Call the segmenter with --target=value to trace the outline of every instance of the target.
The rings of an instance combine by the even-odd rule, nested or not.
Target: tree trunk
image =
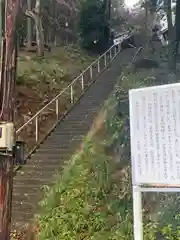
[[[149,48],[151,44],[151,40],[152,34],[151,35],[152,30],[150,26],[151,25],[150,22],[150,15],[149,6],[149,2],[150,1],[146,0],[143,5],[144,5],[145,11],[145,48],[147,52],[149,52]]]
[[[152,55],[153,53],[154,55],[155,49],[153,41],[153,30],[155,23],[155,19],[156,15],[155,8],[152,6],[150,6],[148,17],[148,31],[149,37],[148,35],[149,41],[149,47],[151,51]]]
[[[144,6],[145,8],[145,28],[146,38],[148,38],[148,10],[147,1],[146,1]]]
[[[179,50],[180,34],[180,0],[177,0],[176,3],[176,14],[175,21],[176,37],[176,46],[175,57],[175,61],[177,61],[177,55],[179,54],[178,50]]]
[[[25,15],[33,19],[35,23],[36,35],[37,51],[38,56],[40,57],[44,56],[44,32],[41,19],[40,14],[40,0],[36,0],[35,11],[30,11],[26,10]]]
[[[4,0],[0,0],[0,43],[1,43],[4,32],[5,22],[5,1]]]
[[[56,6],[57,8],[56,4],[56,0],[53,0],[52,3],[52,9],[53,23],[53,28],[51,30],[51,39],[50,37],[51,41],[51,45],[52,45],[56,46],[55,42],[56,34],[56,23],[55,25],[56,17]]]
[[[2,39],[3,25],[3,17],[2,12],[3,14],[2,4],[2,0],[0,0],[0,47],[1,45]]]
[[[2,101],[0,101],[1,108],[0,119],[2,121],[10,122],[14,122],[14,103],[15,103],[14,99],[15,89],[14,91],[15,83],[15,75],[14,70],[15,72],[17,58],[16,57],[16,43],[15,38],[16,40],[17,19],[20,11],[20,0],[9,0],[4,2],[6,3],[5,10],[5,20],[4,39],[3,53],[1,57],[2,60],[1,65],[1,79],[0,94],[2,98]],[[0,209],[0,239],[10,239],[11,223],[12,196],[13,178],[13,170],[14,162],[13,158],[10,156],[2,160],[1,161],[0,166]]]
[[[172,13],[171,0],[166,0],[166,10],[167,14],[168,28],[168,57],[169,69],[171,72],[175,72],[176,68],[175,55],[175,51],[176,47],[175,40],[176,40],[174,28],[172,22]]]
[[[40,8],[41,0],[36,0],[35,13],[36,11],[36,22],[35,20],[36,26],[36,34],[37,50],[38,56],[40,56],[40,57],[44,55],[44,33],[42,25],[42,23],[40,15]]]
[[[27,19],[27,48],[30,49],[32,45],[32,20],[29,16]],[[27,5],[28,11],[31,11],[32,9],[31,0],[27,0]]]

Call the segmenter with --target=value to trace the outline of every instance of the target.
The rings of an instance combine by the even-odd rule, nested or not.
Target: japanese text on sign
[[[130,109],[131,149],[133,183],[134,185],[149,184],[172,184],[170,185],[180,184],[180,84],[171,84],[169,85],[165,85],[132,90],[129,91]]]

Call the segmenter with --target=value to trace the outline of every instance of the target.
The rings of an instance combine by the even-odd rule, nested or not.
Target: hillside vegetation
[[[18,116],[17,121],[19,118],[22,113],[21,111],[28,116],[32,116],[38,109],[43,106],[72,81],[84,69],[93,61],[94,57],[90,56],[76,46],[63,46],[54,49],[52,53],[47,54],[42,58],[37,56],[33,54],[20,53],[18,60],[17,77],[17,104]]]
[[[45,197],[41,204],[41,214],[38,216],[36,224],[38,233],[38,239],[78,240],[82,239],[91,240],[99,240],[103,239],[110,240],[133,240],[133,228],[131,176],[130,157],[129,134],[129,123],[128,90],[132,88],[136,88],[153,84],[148,77],[154,71],[144,70],[140,72],[130,73],[129,69],[125,69],[116,86],[113,93],[105,104],[102,110],[80,148],[70,161],[65,164],[63,172],[57,177],[57,182],[53,188],[45,187]],[[175,202],[172,200],[172,196],[168,196],[161,194],[143,195],[144,219],[144,240],[164,239],[175,240],[179,239],[179,229],[177,221],[179,215],[173,211]],[[176,199],[176,208],[178,203]]]
[[[132,239],[132,201],[130,193],[131,189],[129,179],[129,173],[128,158],[121,161],[115,150],[118,150],[117,142],[123,139],[117,134],[117,130],[123,131],[123,120],[119,118],[115,109],[117,103],[114,98],[115,94],[108,102],[96,120],[95,123],[78,152],[64,168],[64,170],[53,189],[47,189],[47,194],[45,198],[41,203],[42,209],[42,213],[39,219],[39,239],[103,239]]]
[[[27,121],[39,110],[49,102],[54,97],[58,94],[80,74],[86,67],[90,65],[93,61],[96,56],[88,55],[85,51],[81,50],[77,45],[73,45],[71,46],[63,46],[56,48],[54,48],[52,52],[47,54],[42,58],[30,53],[21,52],[18,58],[17,78],[16,95],[16,127],[17,129],[21,126]],[[24,135],[19,135],[26,141],[28,136],[28,142],[30,146],[32,137],[32,144],[35,139],[33,134],[34,134],[33,126],[29,125],[27,131]],[[59,112],[63,113],[70,102],[70,95],[65,94],[68,96],[63,96],[59,104]],[[45,116],[49,113],[49,119],[53,118],[50,115],[52,111],[50,108],[45,114]],[[47,132],[47,126],[48,122],[44,127]]]

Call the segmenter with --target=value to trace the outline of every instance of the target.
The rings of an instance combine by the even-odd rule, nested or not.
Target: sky
[[[140,1],[138,0],[125,0],[125,5],[130,8],[134,6],[132,5],[134,5]]]
[[[134,5],[140,1],[138,0],[125,0],[125,3],[127,7],[132,8],[133,6]],[[175,3],[173,3],[173,0],[172,0],[172,4],[174,7]]]

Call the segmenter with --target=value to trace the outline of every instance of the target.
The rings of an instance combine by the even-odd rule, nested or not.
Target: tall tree
[[[82,4],[80,15],[80,22],[79,24],[80,34],[82,46],[89,50],[94,51],[100,51],[100,52],[104,51],[107,47],[109,42],[110,32],[109,19],[108,21],[109,16],[107,10],[107,3],[109,7],[109,2],[105,1],[97,0],[92,0],[90,1],[84,1]]]
[[[142,7],[145,9],[145,29],[146,35],[147,47],[148,49],[150,45],[152,50],[153,52],[154,50],[154,49],[152,41],[152,29],[154,28],[156,19],[157,19],[157,16],[156,16],[159,3],[159,0],[144,0],[141,6]]]
[[[0,0],[0,45],[2,40],[3,24],[3,0]]]
[[[128,16],[127,9],[125,9],[124,4],[124,0],[112,0],[111,9],[111,27],[117,31],[118,32],[122,31],[123,23],[125,23],[125,19],[127,19],[127,14]]]
[[[35,16],[34,21],[35,19],[36,34],[37,50],[38,56],[43,56],[44,54],[44,31],[42,25],[41,18],[40,13],[41,15],[41,0],[36,0],[35,11]]]
[[[56,0],[53,0],[52,3],[52,14],[53,26],[51,30],[51,42],[55,47],[56,45],[56,23],[55,25],[56,19],[56,14],[57,16],[56,12],[57,13],[56,7],[57,9],[57,4]]]
[[[5,20],[3,38],[4,36],[4,42],[2,50],[1,61],[1,67],[0,98],[0,118],[1,122],[14,122],[14,95],[16,63],[17,58],[16,55],[16,39],[17,19],[19,15],[20,5],[20,0],[6,0],[5,3]],[[13,171],[14,161],[11,155],[1,161],[0,166],[0,212],[0,239],[10,239],[10,235],[11,227],[10,225],[11,221],[12,197],[13,175]]]
[[[5,18],[5,1],[4,0],[0,0],[0,45],[1,43],[4,32]]]
[[[174,72],[176,69],[175,55],[176,43],[175,45],[176,40],[176,36],[174,27],[172,21],[172,1],[170,0],[164,0],[165,10],[167,15],[168,29],[168,54],[169,70],[172,72]]]
[[[36,0],[35,4],[35,8],[34,9],[30,11],[27,8],[26,12],[26,15],[34,20],[36,33],[36,37],[37,51],[38,56],[43,56],[44,54],[44,32],[41,19],[41,0]]]
[[[176,70],[176,54],[177,48],[176,39],[177,31],[178,31],[176,26],[176,31],[173,25],[172,18],[172,1],[170,0],[146,0],[148,5],[149,5],[148,7],[150,11],[149,12],[151,16],[150,22],[152,23],[153,21],[154,16],[155,12],[162,8],[164,8],[167,17],[168,29],[168,55],[169,69],[172,73],[173,72]],[[179,0],[177,0],[176,10],[180,12],[180,8],[177,10]],[[180,18],[180,16],[176,15],[176,19]],[[175,25],[177,26],[179,25]]]
[[[178,0],[176,1],[175,14],[175,24],[176,40],[175,55],[175,64],[176,62],[179,48],[180,36],[180,0]]]
[[[27,19],[27,47],[30,49],[32,45],[32,20],[29,16]],[[27,7],[28,11],[31,11],[32,9],[32,2],[31,0],[27,0]]]

